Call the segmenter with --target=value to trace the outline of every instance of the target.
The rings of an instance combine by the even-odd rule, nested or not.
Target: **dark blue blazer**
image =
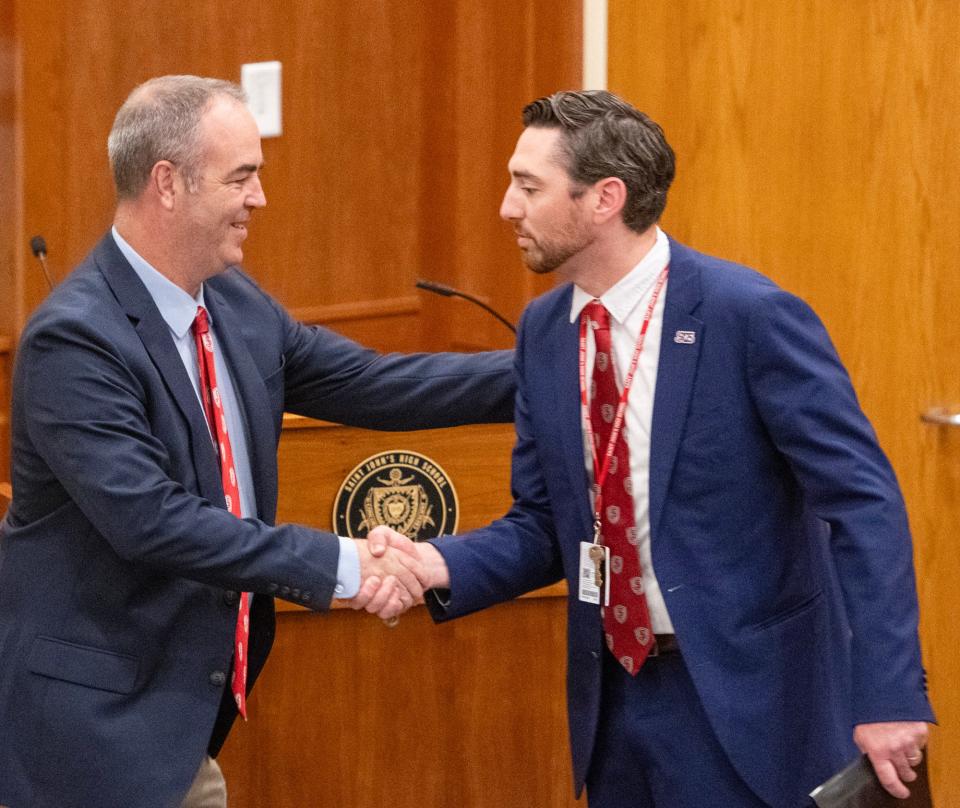
[[[806,304],[751,270],[699,254],[673,241],[653,413],[649,493],[653,564],[689,671],[714,729],[734,766],[760,797],[775,806],[791,806],[853,755],[852,730],[854,723],[898,719],[931,720],[917,638],[918,619],[910,535],[899,487],[822,324]],[[512,511],[492,526],[438,543],[452,574],[451,602],[447,609],[431,606],[437,620],[459,616],[565,577],[571,593],[577,593],[578,544],[592,535],[580,419],[577,360],[577,324],[569,321],[571,286],[565,285],[532,302],[523,316],[516,357],[518,382]],[[574,772],[578,794],[588,771],[600,709],[602,633],[599,609],[570,597],[568,607],[568,708]],[[693,332],[694,343],[674,339],[678,331]],[[677,761],[695,776],[697,761]]]
[[[267,656],[274,634],[274,594],[317,610],[327,609],[333,595],[339,548],[334,535],[296,525],[273,526],[277,499],[276,453],[284,410],[342,423],[381,429],[411,429],[511,419],[514,393],[511,353],[410,355],[379,355],[325,329],[297,324],[248,277],[234,268],[205,283],[205,292],[244,411],[259,518],[237,520],[225,510],[218,465],[197,397],[163,319],[146,290],[109,235],[37,311],[25,330],[17,356],[12,405],[13,498],[0,541],[0,805],[21,808],[178,806],[207,750],[217,753],[235,717],[228,686],[238,591],[253,591],[249,669],[251,687]]]

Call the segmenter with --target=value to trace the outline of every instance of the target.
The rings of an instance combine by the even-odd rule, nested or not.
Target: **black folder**
[[[904,800],[897,799],[884,789],[878,780],[871,764],[866,756],[862,756],[809,794],[818,808],[932,808],[932,804],[925,754],[923,760],[915,769],[918,776],[915,781],[906,784],[910,792],[910,797]]]

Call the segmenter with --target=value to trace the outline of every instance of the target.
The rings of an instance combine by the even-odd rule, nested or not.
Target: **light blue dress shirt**
[[[199,382],[199,372],[195,341],[191,328],[198,306],[204,306],[203,285],[195,298],[157,271],[126,242],[114,227],[111,232],[118,247],[145,286],[168,326],[175,345],[196,393],[198,405],[202,409]],[[229,435],[240,496],[241,517],[256,517],[256,503],[249,456],[247,430],[230,371],[226,364],[225,355],[219,347],[213,314],[207,310],[214,347],[215,369]],[[353,540],[339,536],[340,547],[335,594],[337,598],[351,598],[358,592],[360,584],[360,567],[358,553]]]

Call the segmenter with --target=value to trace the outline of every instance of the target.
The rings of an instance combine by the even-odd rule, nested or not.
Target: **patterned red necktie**
[[[654,642],[638,553],[638,533],[635,522],[631,473],[625,425],[620,433],[601,492],[601,542],[609,548],[610,606],[601,608],[607,647],[629,674],[636,675],[654,646]],[[590,410],[590,417],[598,457],[602,457],[609,441],[620,396],[616,380],[611,341],[609,313],[599,301],[595,300],[586,306],[583,313],[593,330],[596,349],[592,379],[593,383]]]
[[[227,511],[241,519],[240,497],[230,441],[227,429],[221,397],[217,384],[212,338],[209,332],[209,323],[206,310],[199,306],[192,328],[196,342],[201,396],[204,411],[215,443],[221,470],[221,477]],[[240,596],[238,618],[235,632],[234,665],[231,687],[239,713],[246,719],[247,650],[249,635],[249,612],[250,594],[244,591]]]

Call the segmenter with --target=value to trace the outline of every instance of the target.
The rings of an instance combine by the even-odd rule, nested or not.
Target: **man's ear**
[[[150,188],[157,197],[163,207],[168,210],[172,210],[176,195],[184,189],[182,180],[174,164],[166,160],[160,160],[152,168],[149,182]]]
[[[619,217],[626,202],[626,188],[624,182],[616,177],[610,177],[597,181],[593,186],[594,198],[593,213],[597,223],[603,223],[614,217]]]

